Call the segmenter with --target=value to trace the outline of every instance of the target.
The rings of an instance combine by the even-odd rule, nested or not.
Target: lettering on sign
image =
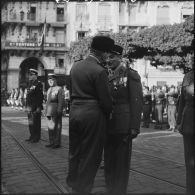
[[[40,47],[40,44],[36,43],[22,42],[8,42],[10,43],[6,44],[7,46],[14,47],[14,46],[17,47]],[[46,43],[45,42],[44,47],[51,47],[60,48],[65,46],[65,44],[61,43]]]

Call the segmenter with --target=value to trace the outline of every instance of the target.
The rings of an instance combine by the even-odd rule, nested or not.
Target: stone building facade
[[[1,86],[8,90],[22,86],[26,86],[28,78],[28,68],[34,68],[38,70],[40,79],[43,83],[45,89],[47,89],[47,73],[54,72],[61,75],[69,74],[71,63],[68,57],[68,53],[71,42],[86,36],[91,36],[99,32],[126,32],[129,30],[139,31],[141,29],[150,27],[154,25],[179,23],[194,12],[194,5],[193,1],[138,1],[134,3],[117,2],[113,1],[80,2],[78,1],[57,3],[56,1],[6,1],[1,8],[1,25],[2,29],[1,38],[1,44],[2,48],[1,55]],[[46,24],[45,43],[44,49],[42,52],[39,47],[44,26]],[[138,72],[143,73],[144,66],[137,68]]]

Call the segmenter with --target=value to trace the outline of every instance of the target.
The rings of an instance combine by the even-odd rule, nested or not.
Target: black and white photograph
[[[94,194],[167,195],[195,195],[195,140],[194,113],[194,1],[180,1],[110,0],[50,0],[46,1],[30,0],[1,0],[1,194]]]

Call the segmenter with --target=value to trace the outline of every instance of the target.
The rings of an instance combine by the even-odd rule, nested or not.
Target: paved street
[[[2,129],[1,133],[2,139],[2,175],[3,193],[10,193],[59,193],[48,181],[48,179],[37,168],[33,163],[30,158],[28,158],[10,134],[11,133],[24,147],[28,151],[42,164],[52,177],[62,186],[66,187],[65,179],[67,175],[68,161],[68,118],[63,116],[62,147],[58,149],[51,149],[44,147],[48,142],[48,134],[46,124],[46,119],[42,116],[42,138],[40,142],[34,144],[25,142],[24,140],[29,137],[28,124],[26,113],[18,110],[14,110],[9,107],[2,107],[2,113],[1,117],[2,121]],[[175,194],[185,194],[185,171],[183,151],[183,143],[181,135],[178,133],[173,133],[165,130],[156,130],[152,128],[145,129],[141,128],[141,134],[133,142],[133,148],[130,175],[128,189],[128,193],[133,194],[145,193],[152,194],[164,193]],[[103,174],[103,169],[99,169],[95,181],[93,191],[95,193],[101,193],[105,191],[105,186]]]

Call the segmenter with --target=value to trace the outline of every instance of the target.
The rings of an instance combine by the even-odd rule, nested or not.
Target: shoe
[[[54,149],[62,147],[59,145],[53,145],[52,148]]]
[[[52,147],[54,145],[52,144],[49,144],[45,145],[45,147]]]
[[[169,128],[168,131],[173,131],[173,128]]]

